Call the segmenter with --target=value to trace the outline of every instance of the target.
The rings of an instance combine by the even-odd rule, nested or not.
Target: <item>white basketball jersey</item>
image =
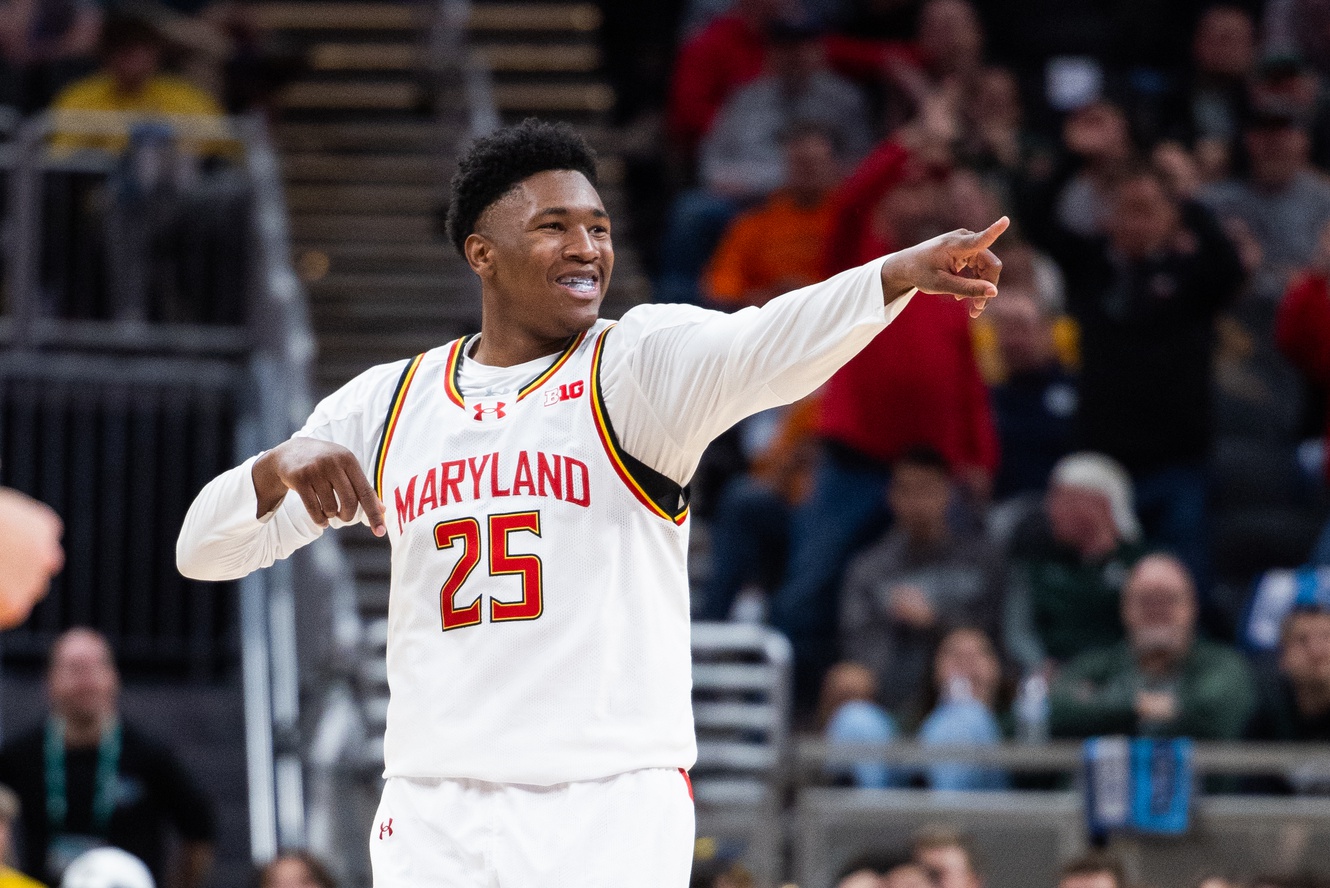
[[[599,356],[614,325],[602,320],[551,361],[547,370],[517,390],[476,400],[464,399],[456,381],[469,338],[430,351],[407,364],[394,395],[373,469],[393,549],[387,663],[391,694],[385,740],[385,776],[436,776],[543,785],[598,778],[646,767],[689,768],[696,757],[690,698],[689,610],[686,559],[689,521],[680,486],[621,452],[599,391]]]

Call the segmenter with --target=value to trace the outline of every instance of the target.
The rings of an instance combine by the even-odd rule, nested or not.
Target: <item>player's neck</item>
[[[483,325],[481,335],[468,356],[483,365],[494,367],[510,367],[558,354],[568,345],[568,338],[550,339],[534,336],[524,331],[510,329],[504,330],[495,330],[492,325]]]

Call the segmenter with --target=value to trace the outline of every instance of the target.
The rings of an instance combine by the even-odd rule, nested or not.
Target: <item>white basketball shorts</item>
[[[370,838],[374,888],[688,888],[696,831],[691,786],[681,769],[644,769],[597,780],[542,786],[491,783],[462,779],[416,779],[397,777],[387,779]]]

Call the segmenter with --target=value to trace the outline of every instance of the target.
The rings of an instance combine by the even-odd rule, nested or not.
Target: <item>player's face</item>
[[[581,173],[572,171],[546,171],[530,177],[485,212],[475,233],[486,241],[484,260],[477,269],[496,304],[488,305],[507,323],[516,324],[534,338],[558,341],[586,330],[595,322],[609,281],[614,259],[609,218],[596,190]]]

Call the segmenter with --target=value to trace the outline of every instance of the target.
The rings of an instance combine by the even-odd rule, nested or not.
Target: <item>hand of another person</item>
[[[64,555],[60,542],[63,531],[62,522],[51,508],[16,491],[0,488],[0,629],[12,628],[26,620],[34,605],[44,597],[52,579],[64,565]]]
[[[924,591],[917,586],[909,584],[903,584],[893,587],[888,593],[888,612],[894,620],[915,629],[924,630],[932,628],[936,622],[936,614]]]
[[[1147,691],[1143,690],[1136,693],[1135,708],[1138,719],[1143,723],[1164,723],[1172,721],[1177,716],[1177,700],[1175,695],[1168,691]]]
[[[883,264],[881,273],[885,300],[889,302],[916,287],[923,292],[952,295],[958,300],[969,299],[969,315],[975,319],[983,312],[988,300],[998,295],[997,284],[1003,264],[990,248],[1009,224],[1009,217],[1003,216],[983,231],[977,233],[962,229],[941,235],[890,255]]]
[[[298,494],[311,518],[321,527],[327,527],[332,517],[348,523],[355,520],[358,507],[363,508],[375,536],[383,536],[386,531],[383,507],[354,455],[346,447],[313,438],[295,437],[264,454],[253,464],[252,476],[258,502],[258,518],[274,511],[289,489]]]
[[[1153,164],[1167,182],[1168,186],[1174,197],[1180,200],[1188,200],[1194,197],[1201,187],[1202,179],[1198,163],[1182,144],[1172,141],[1158,143],[1153,152],[1152,159]]]

